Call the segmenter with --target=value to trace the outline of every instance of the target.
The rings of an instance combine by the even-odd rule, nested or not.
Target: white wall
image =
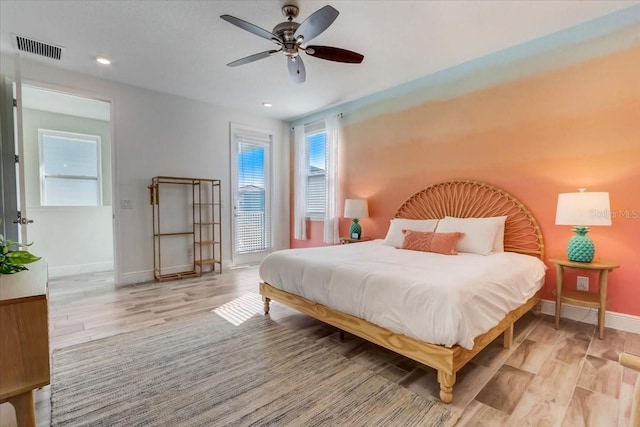
[[[273,232],[275,249],[288,248],[289,234],[289,139],[287,123],[225,108],[68,71],[22,58],[21,63],[21,76],[24,83],[42,84],[68,92],[111,101],[113,106],[113,171],[116,181],[113,189],[115,221],[116,262],[119,270],[118,283],[127,283],[151,280],[153,263],[151,211],[147,186],[153,176],[161,175],[218,178],[222,180],[223,222],[223,262],[228,264],[231,258],[230,245],[231,238],[230,213],[230,150],[229,135],[231,122],[272,131],[274,136]],[[1,55],[2,72],[7,75],[14,75],[15,56]],[[122,200],[130,200],[132,209],[121,209]]]
[[[23,134],[25,186],[28,217],[35,222],[28,228],[28,239],[32,243],[31,252],[46,258],[50,277],[113,270],[113,237],[111,195],[111,126],[109,122],[24,108],[23,113]],[[38,129],[66,131],[101,136],[101,149],[103,206],[93,207],[41,207],[41,198]]]
[[[41,207],[31,208],[28,212],[29,218],[34,220],[33,224],[29,225],[28,234],[29,241],[34,243],[29,249],[33,253],[46,258],[50,277],[64,276],[91,272],[106,271],[113,269],[113,257],[112,210],[111,206],[99,207],[76,207],[72,208],[50,207]]]

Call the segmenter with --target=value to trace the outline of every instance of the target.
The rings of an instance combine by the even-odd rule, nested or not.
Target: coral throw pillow
[[[402,230],[404,236],[404,240],[400,249],[406,249],[420,251],[431,252],[448,255],[458,255],[455,249],[457,241],[465,235],[461,232],[440,233],[432,232],[424,232],[409,230]]]

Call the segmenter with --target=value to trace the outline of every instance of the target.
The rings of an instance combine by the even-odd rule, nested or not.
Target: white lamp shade
[[[345,199],[344,216],[346,218],[361,218],[368,217],[368,207],[366,199]]]
[[[609,192],[575,192],[573,193],[563,193],[559,194],[558,199],[556,216],[555,225],[590,226],[609,226],[612,224],[611,219],[609,196]]]

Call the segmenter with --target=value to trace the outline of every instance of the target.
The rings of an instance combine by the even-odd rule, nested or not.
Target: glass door
[[[232,126],[233,221],[233,264],[237,265],[260,262],[271,249],[270,186],[271,169],[270,165],[271,145],[271,133]]]

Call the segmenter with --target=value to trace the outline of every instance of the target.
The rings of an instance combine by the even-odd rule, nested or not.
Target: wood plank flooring
[[[500,337],[459,372],[451,408],[462,413],[458,426],[610,426],[627,427],[637,373],[617,364],[617,354],[622,351],[640,354],[640,335],[607,328],[604,341],[597,338],[595,326],[563,319],[560,330],[555,330],[552,317],[528,314],[516,324],[513,348],[502,349]],[[55,279],[50,280],[50,338],[52,350],[185,318],[208,312],[249,292],[258,293],[259,278],[256,267],[227,269],[224,273],[185,280],[114,287],[112,274],[104,273]],[[367,366],[387,378],[430,399],[437,400],[439,388],[434,370],[348,334],[342,341],[338,330],[274,302],[270,316],[285,326],[313,338],[350,359]],[[50,422],[50,386],[35,392],[37,426],[48,426]],[[12,425],[12,408],[4,404],[0,406],[1,425]]]

